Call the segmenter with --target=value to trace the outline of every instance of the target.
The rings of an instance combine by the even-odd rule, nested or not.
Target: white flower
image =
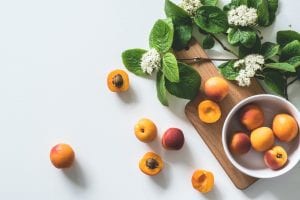
[[[178,5],[182,8],[191,16],[194,16],[196,13],[197,9],[201,7],[201,1],[199,0],[182,0],[182,2]]]
[[[247,26],[251,26],[256,25],[257,17],[258,19],[257,10],[254,8],[248,8],[247,6],[243,5],[229,11],[228,14],[228,22],[230,25],[239,26],[243,26],[243,27]]]
[[[248,86],[251,84],[251,78],[254,77],[257,71],[262,69],[262,67],[265,62],[264,57],[260,55],[256,54],[252,54],[247,56],[243,59],[239,60],[234,63],[234,68],[240,68],[240,70],[238,75],[236,78],[237,83],[238,81],[238,85],[243,87]]]
[[[145,53],[143,55],[141,59],[141,68],[144,73],[152,74],[150,73],[152,73],[154,69],[156,69],[160,68],[161,64],[161,57],[157,50],[153,48]]]

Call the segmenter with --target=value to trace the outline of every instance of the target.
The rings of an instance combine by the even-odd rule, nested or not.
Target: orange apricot
[[[288,157],[287,153],[283,147],[279,146],[276,146],[271,149],[265,152],[264,157],[264,161],[266,165],[267,166],[272,169],[275,170],[282,168],[286,163],[288,159]]]
[[[267,150],[271,148],[274,144],[275,138],[272,129],[271,129],[267,127],[261,127],[252,131],[250,137],[251,144],[253,148],[257,151],[262,152]]]
[[[142,158],[139,163],[139,167],[142,172],[147,175],[152,176],[156,175],[161,172],[162,168],[163,170],[164,165],[163,161],[160,156],[153,152],[147,152]]]
[[[295,138],[299,132],[297,123],[295,119],[291,116],[287,114],[278,114],[274,117],[273,121],[272,128],[276,137],[280,140],[285,142],[289,142]]]
[[[147,143],[152,141],[156,138],[157,134],[157,128],[155,124],[151,120],[144,118],[138,121],[134,128],[135,136],[141,141]]]
[[[75,158],[75,154],[71,146],[67,144],[57,144],[51,149],[50,154],[50,159],[53,165],[57,168],[69,168],[72,164]]]
[[[228,94],[229,90],[229,86],[227,82],[224,78],[215,76],[217,77],[212,77],[207,80],[204,85],[204,92],[208,98],[209,98],[215,101],[222,101]]]
[[[193,173],[191,181],[194,189],[198,190],[199,192],[204,193],[210,192],[213,188],[214,184],[214,176],[211,172],[204,170],[200,170],[202,169],[198,170],[197,170]]]
[[[128,75],[124,70],[118,69],[110,72],[107,77],[107,84],[109,89],[113,92],[124,92],[128,90],[129,88],[129,79]]]
[[[260,127],[264,124],[264,114],[262,110],[258,105],[253,104],[249,104],[244,107],[243,107],[241,112],[240,119],[241,123],[250,131]]]
[[[218,121],[220,119],[221,115],[221,110],[219,105],[213,101],[209,100],[203,100],[198,106],[198,114],[201,121],[207,123],[214,123]]]

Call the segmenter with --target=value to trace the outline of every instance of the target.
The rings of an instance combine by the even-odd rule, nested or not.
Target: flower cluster
[[[247,26],[251,26],[256,25],[257,19],[258,18],[257,11],[255,8],[248,8],[247,6],[243,5],[229,11],[228,14],[228,21],[229,25],[246,27]]]
[[[143,55],[141,59],[141,68],[144,73],[152,74],[150,73],[152,73],[154,69],[156,69],[160,68],[161,64],[161,57],[157,50],[153,48],[145,53]]]
[[[196,13],[197,9],[201,7],[201,1],[199,0],[182,0],[182,2],[178,5],[182,8],[191,16],[194,16]]]
[[[247,56],[243,59],[239,60],[234,63],[234,68],[239,68],[240,70],[238,75],[235,80],[238,82],[238,85],[243,87],[248,86],[251,84],[251,78],[254,77],[257,70],[261,70],[265,62],[264,57],[261,55],[256,54],[252,54]]]

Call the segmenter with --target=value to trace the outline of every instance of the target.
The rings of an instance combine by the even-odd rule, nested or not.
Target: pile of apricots
[[[142,172],[147,175],[152,176],[159,174],[164,168],[164,163],[162,158],[157,154],[153,152],[148,152],[143,155],[139,162],[139,167]],[[153,121],[149,119],[143,118],[138,121],[134,127],[134,131],[136,138],[142,142],[147,143],[154,141],[157,136],[157,128]],[[169,150],[179,150],[183,147],[184,143],[184,134],[180,129],[176,128],[170,128],[166,130],[162,137],[161,144],[164,149]],[[193,173],[191,181],[194,188],[199,191],[203,193],[207,193],[207,192],[211,191],[214,185],[214,177],[212,173],[205,170],[199,169]]]
[[[271,128],[264,126],[265,122],[265,118],[264,113],[260,106],[253,104],[249,104],[242,108],[240,115],[240,122],[247,130],[247,132],[250,132],[250,136],[245,132],[240,132],[234,133],[230,141],[229,145],[230,151],[234,154],[245,154],[250,151],[251,147],[256,151],[264,153],[264,164],[271,169],[276,170],[282,168],[287,163],[288,157],[287,153],[282,146],[274,145],[276,139],[282,142],[290,142],[297,136],[299,131],[298,126],[296,121],[291,115],[283,113],[276,114],[273,119]]]

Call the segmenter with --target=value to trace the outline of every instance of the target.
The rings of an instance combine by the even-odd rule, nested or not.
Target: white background
[[[0,5],[0,156],[0,199],[7,200],[53,200],[146,199],[295,199],[300,197],[300,171],[298,165],[289,173],[278,178],[259,181],[244,192],[236,189],[215,158],[186,118],[183,111],[186,101],[170,98],[171,106],[167,108],[161,106],[156,97],[154,80],[139,78],[130,73],[131,88],[127,93],[117,94],[109,92],[106,85],[106,75],[115,68],[123,68],[120,56],[123,50],[136,47],[147,48],[149,32],[155,20],[164,17],[162,0],[51,0],[1,0]],[[159,128],[159,137],[168,127],[179,127],[184,131],[186,139],[183,149],[177,152],[166,151],[161,148],[159,139],[148,145],[138,142],[133,133],[133,126],[140,117],[147,117],[153,120]],[[274,41],[277,29],[289,29],[290,24],[294,30],[300,31],[299,16],[300,3],[296,0],[281,1],[278,18],[274,26],[267,29],[265,34],[268,39]],[[50,148],[58,142],[65,142],[72,145],[76,153],[76,162],[73,168],[65,171],[58,170],[51,165],[49,159]],[[166,167],[160,175],[151,178],[144,175],[138,170],[138,162],[141,156],[150,149],[162,155],[166,163]],[[190,181],[193,170],[203,168],[213,172],[215,176],[215,189],[205,196],[192,189]],[[300,87],[298,83],[290,92],[294,103],[300,106],[298,95]],[[216,52],[208,51],[214,56]]]

